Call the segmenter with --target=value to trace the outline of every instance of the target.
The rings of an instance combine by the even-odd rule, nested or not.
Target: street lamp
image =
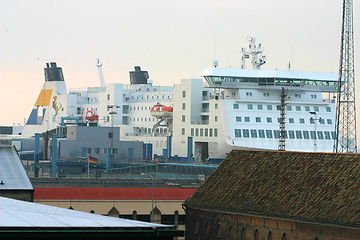
[[[310,119],[311,122],[313,119],[314,123],[314,128],[315,132],[314,141],[314,152],[318,151],[317,150],[317,126],[316,122],[319,121],[320,123],[322,118],[320,117],[321,118],[317,118],[317,114],[314,110],[314,112],[308,112],[313,115],[314,115],[314,119],[312,116]]]
[[[140,171],[141,176],[146,176],[146,175],[151,177],[152,181],[152,204],[151,217],[151,221],[153,224],[154,218],[154,179],[152,175],[144,173],[142,170],[141,173]]]

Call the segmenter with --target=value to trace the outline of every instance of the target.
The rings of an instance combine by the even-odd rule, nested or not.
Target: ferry
[[[210,159],[224,159],[232,149],[256,149],[279,150],[280,141],[285,150],[296,151],[332,152],[335,135],[335,122],[336,114],[335,95],[337,91],[338,74],[284,70],[261,70],[266,61],[261,44],[256,44],[255,38],[249,38],[249,47],[242,50],[242,65],[240,69],[228,68],[220,68],[216,59],[212,67],[202,72],[199,79],[183,79],[180,83],[173,86],[155,86],[148,73],[137,66],[130,73],[130,84],[116,83],[104,84],[101,67],[103,65],[98,62],[101,86],[67,90],[62,71],[54,62],[46,65],[45,72],[45,82],[36,101],[22,133],[22,137],[31,137],[36,132],[44,132],[59,127],[62,123],[76,119],[76,122],[90,122],[99,126],[115,126],[120,128],[120,140],[134,140],[152,144],[153,154],[162,155],[170,140],[172,145],[171,156],[187,157],[189,148],[193,150],[193,158],[198,162],[204,162]],[[252,69],[246,69],[245,64],[247,60],[251,62]],[[284,130],[285,137],[281,139],[280,122]]]

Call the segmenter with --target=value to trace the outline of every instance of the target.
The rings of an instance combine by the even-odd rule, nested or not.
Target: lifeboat
[[[160,118],[172,118],[173,116],[173,107],[167,107],[158,103],[151,108],[150,113],[153,117]]]

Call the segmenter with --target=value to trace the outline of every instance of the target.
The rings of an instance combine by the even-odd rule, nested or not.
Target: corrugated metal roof
[[[110,217],[94,214],[56,207],[39,204],[0,197],[0,227],[54,227],[58,228],[65,227],[67,228],[72,227],[105,227],[128,228],[139,228],[170,227],[167,225],[157,224],[132,220]]]
[[[33,187],[28,177],[19,157],[15,149],[15,147],[11,146],[0,146],[0,181],[3,181],[3,184],[0,184],[0,190],[33,190]]]
[[[360,154],[342,154],[263,151],[246,151],[234,150],[229,155],[191,197],[185,201],[185,205],[195,208],[219,209],[228,210],[233,212],[256,213],[272,216],[287,217],[315,221],[343,224],[360,225]]]
[[[59,199],[98,200],[112,200],[116,199],[121,200],[152,200],[152,188],[77,188],[55,187],[35,187],[34,199]],[[192,195],[196,188],[154,188],[154,199],[159,200],[185,200]]]

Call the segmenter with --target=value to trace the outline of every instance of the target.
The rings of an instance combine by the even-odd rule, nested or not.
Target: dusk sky
[[[262,43],[268,62],[262,69],[287,69],[289,60],[295,70],[326,72],[338,72],[342,13],[342,0],[335,0],[216,0],[184,0],[180,1],[162,0],[134,0],[130,1],[110,0],[95,1],[87,0],[63,0],[59,1],[45,0],[0,0],[0,125],[22,124],[28,117],[44,82],[44,69],[46,62],[55,61],[63,70],[67,88],[81,88],[100,85],[96,64],[97,57],[101,60],[106,83],[116,82],[129,84],[129,73],[135,65],[140,65],[143,70],[147,70],[155,85],[172,85],[185,78],[199,78],[199,74],[206,68],[211,66],[215,54],[221,67],[240,68],[240,49],[248,45],[247,36],[255,36],[258,43]],[[354,31],[356,47],[360,36],[359,11],[354,12]],[[356,72],[355,77],[360,78],[359,64],[360,51],[356,48],[355,66]],[[354,10],[360,10],[356,4]]]

